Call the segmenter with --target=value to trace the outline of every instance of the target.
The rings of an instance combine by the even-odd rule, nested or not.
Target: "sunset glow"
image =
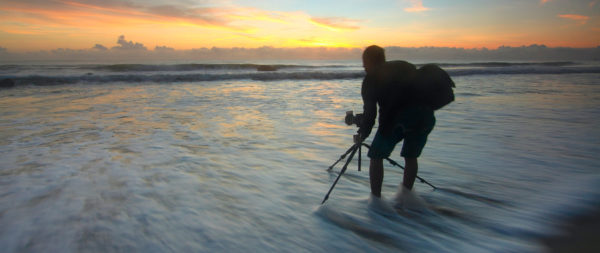
[[[232,47],[255,48],[264,46],[277,47],[354,47],[359,48],[372,44],[387,46],[419,47],[426,46],[474,48],[541,44],[553,47],[597,47],[600,42],[600,7],[595,1],[583,0],[571,1],[547,0],[482,2],[462,1],[443,2],[439,1],[402,0],[372,2],[366,1],[329,1],[325,3],[313,1],[290,3],[283,1],[174,1],[78,0],[64,1],[0,0],[0,47],[13,52],[48,50],[60,48],[89,49],[98,44],[108,48],[113,47],[118,36],[123,35],[151,50],[156,47],[166,47],[176,49],[190,49],[206,47]]]

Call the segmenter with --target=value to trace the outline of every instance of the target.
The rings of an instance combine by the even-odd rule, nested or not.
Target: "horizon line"
[[[13,51],[0,45],[0,53],[35,53],[61,51],[63,50],[72,51],[106,51],[110,50],[135,51],[184,51],[220,49],[231,50],[237,49],[246,50],[269,49],[345,49],[350,50],[363,49],[369,46],[360,47],[328,46],[317,46],[281,47],[266,45],[255,47],[220,47],[216,46],[178,49],[162,45],[163,46],[156,45],[153,49],[149,49],[142,45],[142,48],[122,48],[118,46],[109,47],[105,47],[99,44],[94,45],[96,46],[84,48],[63,48],[45,49],[24,51]],[[384,48],[395,48],[418,49],[440,49],[485,50],[497,50],[503,48],[531,48],[535,47],[539,48],[556,49],[591,49],[600,48],[600,44],[596,46],[584,47],[562,46],[548,46],[544,44],[535,44],[523,44],[519,46],[501,45],[494,48],[488,47],[469,47],[447,46],[403,46],[395,45],[381,46]],[[104,49],[98,49],[99,46]]]

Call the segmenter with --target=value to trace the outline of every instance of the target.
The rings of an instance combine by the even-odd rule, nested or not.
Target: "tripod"
[[[330,170],[342,160],[349,154],[350,154],[343,167],[336,179],[325,196],[321,204],[324,204],[328,199],[330,194],[342,175],[347,169],[348,165],[358,150],[358,171],[361,171],[361,147],[364,146],[370,149],[371,147],[367,144],[361,142],[363,141],[356,141],[359,137],[356,135],[354,135],[355,144],[352,145],[345,153],[341,155],[339,159],[328,168],[328,172]],[[435,190],[439,189],[422,178],[418,176],[415,177],[420,180],[421,183],[424,183],[430,186]],[[384,158],[393,165],[397,166],[404,170],[405,168],[393,160],[389,158]]]

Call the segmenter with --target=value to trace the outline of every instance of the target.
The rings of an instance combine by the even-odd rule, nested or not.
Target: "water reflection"
[[[57,245],[91,251],[187,251],[275,250],[288,246],[291,251],[353,251],[391,251],[386,246],[337,226],[313,213],[335,176],[325,171],[351,144],[356,128],[342,123],[346,110],[361,111],[360,86],[355,80],[259,82],[249,81],[166,84],[113,84],[14,89],[0,100],[0,181],[2,185],[0,213],[1,244],[15,251],[66,251]],[[424,152],[421,175],[437,186],[445,186],[502,201],[503,205],[490,205],[464,195],[435,192],[417,186],[427,200],[448,215],[399,222],[381,218],[377,223],[392,229],[391,233],[399,244],[428,247],[430,240],[453,251],[468,249],[502,249],[515,244],[531,245],[528,240],[515,235],[532,232],[517,225],[541,222],[535,215],[540,199],[559,204],[566,196],[582,203],[586,200],[579,190],[594,191],[593,180],[582,180],[572,185],[573,192],[540,193],[540,186],[558,186],[563,177],[594,172],[598,166],[595,156],[598,152],[598,86],[568,85],[574,77],[570,77],[543,94],[516,91],[525,84],[506,82],[506,77],[472,77],[457,78],[461,91],[472,95],[462,97],[438,114],[438,123]],[[363,220],[372,219],[365,208],[369,189],[367,172],[357,172],[353,163],[331,200],[333,210],[350,214]],[[394,192],[401,175],[399,169],[391,168],[386,173],[385,192]],[[416,232],[421,241],[406,236]],[[514,196],[531,196],[516,202]],[[509,96],[498,92],[503,89],[511,92]],[[585,101],[574,101],[577,96],[585,97]],[[547,212],[558,210],[551,205]]]

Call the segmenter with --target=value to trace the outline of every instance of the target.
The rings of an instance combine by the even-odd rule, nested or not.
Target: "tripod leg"
[[[420,180],[421,183],[424,183],[430,186],[435,190],[437,189],[437,187],[428,182],[422,178],[418,176],[415,177]],[[399,167],[403,170],[405,170],[405,168],[393,160],[389,158],[384,158],[393,165]],[[362,143],[362,145],[363,145],[369,149],[370,149],[370,146],[368,144]]]
[[[343,167],[338,176],[334,182],[325,196],[321,204],[324,204],[327,199],[328,199],[330,194],[342,175],[346,170],[350,162],[358,149],[358,144],[354,144],[350,149],[351,153],[349,157]]]
[[[362,146],[361,144],[357,144],[358,146],[358,171],[361,171],[361,165],[362,161],[361,160]]]
[[[356,145],[352,145],[343,155],[341,155],[339,159],[333,164],[328,168],[328,172],[330,170],[336,165],[350,153],[354,149]]]

